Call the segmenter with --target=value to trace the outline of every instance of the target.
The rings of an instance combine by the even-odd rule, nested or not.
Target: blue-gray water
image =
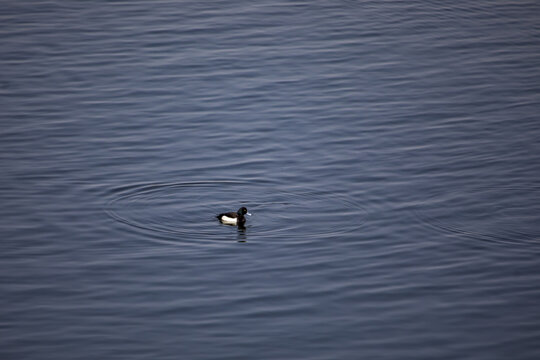
[[[0,10],[0,359],[281,359],[539,359],[540,353],[540,5],[535,1],[207,1],[37,1],[4,1]],[[219,224],[214,214],[247,206],[252,214],[245,230]]]

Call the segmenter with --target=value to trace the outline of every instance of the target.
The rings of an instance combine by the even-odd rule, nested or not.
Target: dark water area
[[[35,1],[3,2],[0,17],[0,359],[18,359],[539,359],[540,350],[540,5],[534,1],[181,1]],[[246,206],[252,214],[244,229],[220,224],[214,215]]]

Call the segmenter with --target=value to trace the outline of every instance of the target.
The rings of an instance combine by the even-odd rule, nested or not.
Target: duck
[[[217,216],[221,223],[230,225],[234,225],[243,226],[246,220],[244,216],[245,215],[251,216],[246,207],[240,207],[237,212],[232,212],[222,213],[218,215]]]

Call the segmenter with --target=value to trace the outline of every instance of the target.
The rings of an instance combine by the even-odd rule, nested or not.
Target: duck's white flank
[[[237,218],[226,217],[225,215],[221,217],[221,221],[224,223],[229,224],[237,224]]]

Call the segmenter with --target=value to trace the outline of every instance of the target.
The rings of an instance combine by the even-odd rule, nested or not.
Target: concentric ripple
[[[414,210],[416,217],[424,224],[441,232],[484,242],[536,248],[540,246],[540,187],[516,187],[473,188],[457,192],[441,193],[429,198]]]
[[[289,240],[311,241],[317,237],[332,236],[356,230],[363,224],[367,214],[366,210],[354,201],[338,194],[310,189],[284,190],[268,184],[231,181],[204,181],[202,182],[150,183],[131,185],[114,190],[113,195],[105,210],[111,218],[153,238],[172,241],[215,241],[228,239],[234,236],[244,239],[253,238],[285,237]],[[241,206],[246,206],[253,215],[247,219],[246,229],[242,231],[234,227],[220,224],[215,215],[221,212],[235,210]]]

